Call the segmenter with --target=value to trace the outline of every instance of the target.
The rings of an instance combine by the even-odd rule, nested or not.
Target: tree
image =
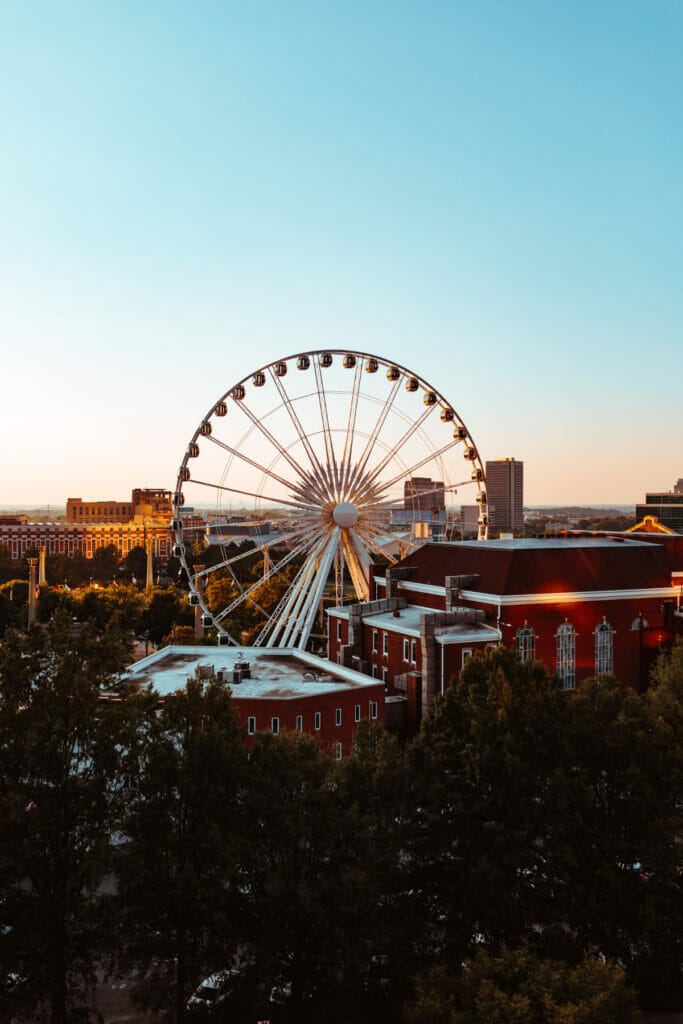
[[[434,1024],[436,1020],[449,1024],[639,1024],[641,1020],[633,990],[628,986],[622,970],[612,963],[590,957],[575,966],[536,957],[526,949],[506,949],[497,957],[483,950],[451,974],[439,966],[421,978],[415,1000],[406,1015],[406,1024]]]
[[[305,1024],[318,1020],[355,1024],[371,1019],[370,974],[374,969],[379,984],[384,965],[376,958],[373,940],[380,913],[373,913],[381,900],[375,885],[381,869],[372,867],[372,850],[367,813],[357,798],[358,771],[352,779],[322,750],[312,737],[298,733],[278,735],[263,732],[256,737],[249,760],[244,797],[245,816],[241,832],[240,873],[243,896],[244,943],[251,953],[253,988],[266,992],[274,989],[283,995],[279,1012],[283,1021]]]
[[[120,810],[118,780],[120,725],[119,708],[100,702],[101,689],[110,685],[125,662],[126,648],[119,634],[110,629],[100,638],[91,625],[73,634],[71,617],[60,610],[46,625],[35,625],[25,634],[9,632],[0,648],[0,807],[3,813],[3,827],[0,831],[0,881],[6,952],[17,977],[23,981],[11,991],[12,1014],[25,1014],[33,1022],[47,1020],[57,1024],[84,1019],[107,932],[104,922],[106,901],[99,888],[110,866],[110,834]]]
[[[92,578],[103,584],[110,583],[115,577],[117,572],[119,561],[119,553],[117,548],[113,543],[104,547],[97,548],[90,563],[91,574]]]
[[[124,559],[124,565],[131,577],[135,579],[138,584],[143,584],[146,578],[147,564],[147,552],[143,546],[137,545],[131,549]]]
[[[130,756],[138,766],[128,798],[117,862],[118,894],[117,968],[124,973],[134,972],[137,979],[133,997],[141,1007],[169,1014],[174,1021],[185,1021],[187,1001],[201,979],[227,963],[235,950],[230,931],[236,894],[232,871],[233,831],[239,797],[244,750],[228,688],[214,677],[206,681],[194,677],[183,690],[166,697],[160,705],[152,692],[140,706],[141,717],[136,748]]]
[[[563,791],[563,720],[567,702],[540,662],[520,663],[514,652],[500,648],[470,659],[458,683],[451,686],[425,724],[411,751],[412,770],[410,796],[412,820],[406,829],[407,853],[413,874],[412,890],[431,921],[430,936],[434,954],[456,963],[472,953],[483,939],[494,945],[518,941],[547,917],[552,893],[553,832]]]
[[[147,608],[141,618],[140,625],[141,636],[147,636],[150,641],[158,645],[171,632],[174,625],[192,625],[192,611],[188,608],[186,599],[182,598],[175,588],[155,588],[148,600]]]

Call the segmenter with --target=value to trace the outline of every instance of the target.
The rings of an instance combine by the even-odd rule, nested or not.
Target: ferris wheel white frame
[[[345,570],[352,583],[357,601],[369,600],[369,572],[373,554],[387,555],[382,546],[388,510],[399,506],[386,496],[391,489],[413,477],[423,465],[440,464],[462,444],[462,459],[471,466],[470,478],[448,484],[450,491],[468,485],[476,489],[479,540],[488,536],[488,511],[484,468],[469,430],[445,397],[419,375],[396,362],[364,352],[332,349],[297,353],[275,361],[241,379],[213,404],[191,437],[178,472],[173,502],[174,554],[180,559],[190,586],[190,603],[200,608],[204,627],[217,629],[217,643],[243,646],[227,628],[231,614],[246,601],[254,603],[256,590],[267,579],[281,575],[288,566],[301,563],[276,607],[269,613],[259,608],[266,620],[253,641],[254,645],[307,647],[328,579],[334,569],[337,603],[343,603]],[[271,559],[268,552],[284,543],[282,533],[260,535],[253,548],[194,571],[187,558],[182,509],[185,502],[183,487],[190,483],[243,499],[267,502],[266,481],[286,490],[287,496],[272,500],[281,509],[292,509],[285,553]],[[238,584],[239,594],[218,612],[209,610],[205,597],[206,584],[213,573],[227,570],[236,581],[234,566],[256,550],[264,553],[264,577],[246,587]],[[290,368],[313,375],[315,384],[308,398],[316,397],[322,441],[316,451],[284,382]],[[325,390],[324,374],[337,358],[352,376],[343,441],[330,426],[328,404],[332,393]],[[278,411],[285,410],[294,441],[287,445],[249,406],[248,391],[269,385],[274,388]],[[369,433],[359,429],[358,414],[364,374],[376,374],[384,369],[389,386]],[[416,435],[424,437],[424,427],[438,410],[440,422],[453,429],[449,440],[433,449],[425,439],[425,457],[401,468],[399,452]],[[423,410],[407,421],[403,434],[387,445],[382,435],[400,389],[422,394]],[[218,445],[225,453],[226,467],[220,480],[205,481],[193,475],[192,468],[200,456],[200,442]],[[240,442],[228,443],[214,435],[213,418],[223,419],[231,406],[238,406],[249,428]],[[230,473],[235,462],[260,473],[260,484],[255,491],[230,485]],[[271,447],[273,456],[268,465],[250,456],[244,438],[252,434]],[[389,469],[388,480],[381,475]]]

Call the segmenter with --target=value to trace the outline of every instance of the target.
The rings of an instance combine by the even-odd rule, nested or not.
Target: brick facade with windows
[[[150,683],[161,696],[182,688],[195,671],[207,675],[214,671],[229,683],[239,722],[244,726],[246,743],[257,732],[267,731],[276,733],[302,731],[314,736],[324,749],[340,760],[350,755],[355,731],[364,720],[384,724],[385,689],[383,685],[355,671],[330,665],[328,661],[298,649],[276,648],[245,648],[240,651],[233,647],[176,647],[168,646],[129,667],[127,678],[143,685]]]
[[[371,583],[374,601],[329,609],[329,657],[332,662],[349,665],[371,676],[386,666],[388,694],[406,694],[409,715],[425,713],[452,679],[457,679],[466,659],[483,646],[502,644],[519,652],[521,658],[536,657],[559,674],[568,691],[590,676],[611,670],[622,683],[640,690],[646,687],[652,663],[661,647],[682,631],[683,547],[678,538],[613,535],[530,539],[423,545],[390,570],[375,568]]]

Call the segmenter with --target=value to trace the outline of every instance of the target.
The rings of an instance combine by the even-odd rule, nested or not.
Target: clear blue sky
[[[58,503],[70,496],[125,499],[132,486],[171,486],[186,443],[210,403],[244,375],[295,350],[346,346],[393,358],[435,383],[467,423],[484,459],[513,456],[525,462],[527,502],[638,502],[646,489],[667,489],[683,474],[683,60],[683,4],[678,0],[375,2],[38,2],[0,3],[0,425],[2,432],[0,503]]]

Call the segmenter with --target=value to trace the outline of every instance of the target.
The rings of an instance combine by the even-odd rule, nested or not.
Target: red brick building
[[[481,646],[502,644],[517,651],[522,659],[537,657],[560,676],[565,689],[572,690],[591,675],[612,671],[620,681],[639,690],[646,687],[654,655],[678,632],[682,632],[683,546],[683,538],[614,535],[510,540],[423,545],[390,570],[375,567],[372,585],[375,601],[329,609],[329,657],[332,662],[352,666],[386,683],[388,693],[406,697],[408,723],[432,706],[436,695],[458,676],[465,661]]]
[[[143,685],[150,684],[162,696],[183,688],[189,678],[198,673],[200,677],[215,672],[231,686],[236,711],[248,737],[260,731],[301,731],[313,735],[322,747],[338,759],[349,756],[352,749],[353,735],[362,721],[385,723],[385,691],[383,685],[354,670],[332,665],[326,660],[301,650],[290,648],[257,648],[169,646],[153,653],[130,667],[126,677]]]

